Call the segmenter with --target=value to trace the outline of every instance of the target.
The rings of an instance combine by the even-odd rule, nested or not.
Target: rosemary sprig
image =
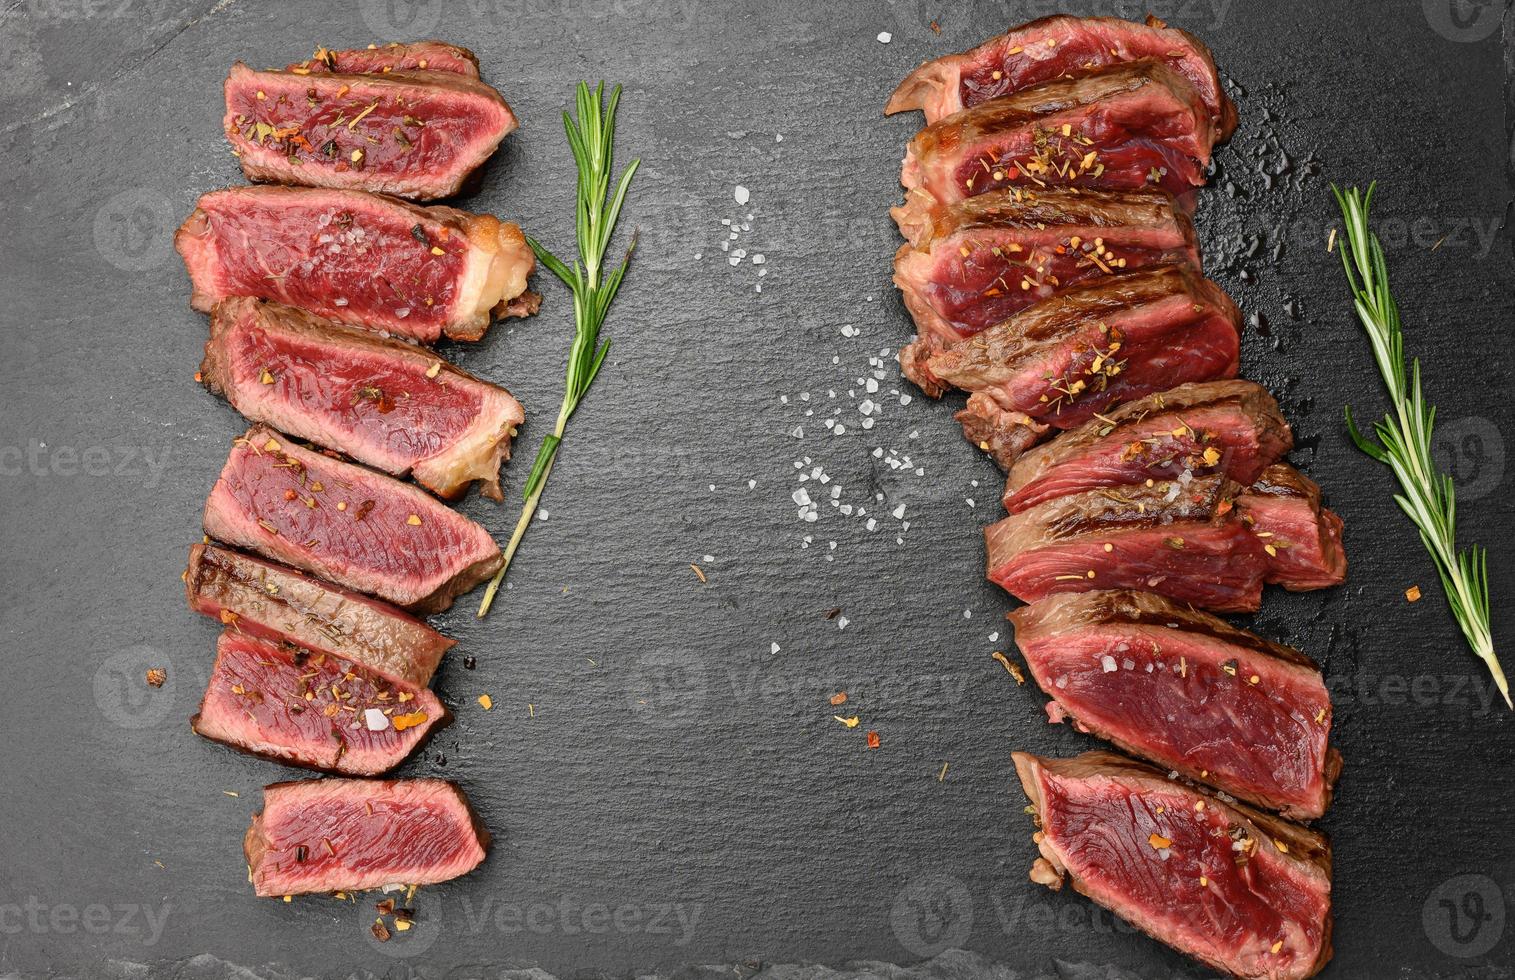
[[[1342,249],[1342,259],[1358,317],[1371,342],[1374,356],[1391,397],[1392,411],[1374,425],[1376,443],[1356,428],[1349,406],[1345,415],[1351,438],[1360,450],[1391,468],[1403,491],[1394,498],[1416,526],[1440,576],[1450,608],[1472,650],[1484,661],[1507,705],[1511,706],[1510,690],[1492,643],[1486,551],[1475,544],[1460,552],[1456,548],[1454,483],[1450,476],[1436,468],[1431,451],[1435,409],[1424,400],[1419,360],[1413,358],[1407,382],[1400,313],[1390,290],[1384,253],[1378,238],[1368,227],[1368,213],[1375,185],[1371,183],[1365,196],[1356,188],[1332,189],[1345,222],[1346,241]]]
[[[601,343],[598,337],[609,308],[623,280],[636,244],[635,235],[620,264],[607,275],[603,273],[603,261],[629,185],[640,161],[634,159],[624,171],[611,195],[615,117],[621,92],[619,84],[613,88],[606,104],[603,81],[592,91],[586,82],[579,82],[576,99],[577,121],[565,111],[564,126],[577,169],[576,219],[578,254],[571,267],[532,237],[527,240],[540,261],[573,292],[576,333],[568,355],[564,396],[553,431],[543,441],[526,482],[524,508],[504,552],[504,563],[490,583],[477,614],[480,619],[486,615],[535,512],[570,419],[595,378],[611,346],[608,339]]]

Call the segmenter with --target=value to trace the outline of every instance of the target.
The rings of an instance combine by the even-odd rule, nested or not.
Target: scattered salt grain
[[[374,732],[383,731],[389,728],[390,722],[381,709],[375,708],[367,708],[364,713],[364,720],[367,730]]]
[[[891,43],[892,37],[892,33],[885,31],[887,32],[880,32],[877,36],[878,42],[885,44]]]
[[[740,185],[736,185],[734,189],[734,199],[738,205],[743,205],[747,204],[750,198],[750,191],[744,186]]]
[[[1100,660],[1103,672],[1107,673],[1114,672],[1118,669],[1115,661],[1113,657],[1109,655],[1104,655]]]

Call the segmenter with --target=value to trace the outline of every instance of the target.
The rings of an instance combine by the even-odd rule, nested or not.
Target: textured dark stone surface
[[[720,3],[715,0],[476,0],[454,4],[11,0],[0,12],[0,179],[8,220],[0,245],[4,356],[0,360],[0,637],[6,670],[0,789],[0,976],[477,976],[536,966],[561,976],[678,972],[688,964],[865,961],[871,975],[1043,977],[1169,977],[1198,971],[1068,893],[1052,894],[1025,881],[1033,850],[1008,751],[1076,752],[1091,741],[1042,721],[1040,694],[1013,685],[989,652],[1008,648],[1007,599],[982,581],[980,527],[997,516],[998,474],[957,435],[948,404],[900,400],[893,354],[910,330],[888,280],[898,159],[919,118],[878,115],[892,84],[915,64],[1054,9],[1140,15],[1139,3]],[[620,149],[644,162],[626,213],[643,246],[610,325],[615,352],[578,417],[498,611],[480,624],[467,602],[439,622],[462,642],[437,681],[458,722],[401,771],[460,779],[497,836],[481,872],[417,896],[422,926],[382,947],[368,938],[373,902],[257,901],[245,881],[239,841],[262,785],[294,773],[198,740],[186,726],[211,662],[215,626],[183,609],[179,577],[204,497],[241,422],[191,381],[206,330],[168,236],[201,192],[240,180],[219,132],[221,80],[233,59],[282,65],[312,48],[432,34],[470,46],[524,120],[467,206],[512,217],[556,247],[570,242],[571,171],[557,116],[581,75],[625,81]],[[1514,638],[1510,485],[1512,274],[1507,73],[1497,3],[1195,1],[1154,6],[1213,45],[1243,117],[1198,217],[1211,273],[1268,326],[1248,331],[1243,370],[1274,387],[1300,438],[1296,457],[1346,520],[1351,579],[1334,592],[1268,596],[1256,628],[1321,658],[1333,684],[1346,773],[1325,827],[1336,841],[1337,978],[1508,976],[1514,958],[1515,729],[1448,618],[1433,571],[1391,498],[1388,472],[1350,449],[1340,418],[1344,402],[1373,417],[1384,403],[1324,232],[1333,219],[1326,183],[1377,179],[1397,291],[1464,490],[1463,530],[1490,546],[1498,638]],[[453,354],[464,367],[509,385],[528,409],[522,455],[529,458],[556,406],[571,319],[566,294],[548,282],[542,315]],[[471,499],[465,509],[507,534],[526,466],[508,469],[509,506]],[[831,477],[803,484],[820,505],[815,524],[796,520],[796,460]],[[885,352],[874,428],[860,426],[868,358]],[[752,213],[740,267],[728,266],[720,220]],[[840,689],[863,725],[843,729],[826,699]],[[843,516],[826,501],[834,485],[869,517]],[[920,974],[889,970],[961,946]],[[169,685],[149,693],[145,666],[167,666]],[[822,424],[837,408],[845,435]],[[832,976],[782,967],[773,976]]]

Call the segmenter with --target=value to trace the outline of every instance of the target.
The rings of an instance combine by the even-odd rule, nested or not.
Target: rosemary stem
[[[566,397],[556,422],[553,434],[557,440],[546,461],[544,469],[536,487],[524,502],[522,512],[503,553],[503,564],[491,580],[476,615],[480,620],[486,616],[504,579],[515,554],[534,516],[556,457],[558,447],[565,430],[568,417],[568,403]]]

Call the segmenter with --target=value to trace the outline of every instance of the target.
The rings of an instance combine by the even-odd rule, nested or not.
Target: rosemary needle
[[[1374,356],[1391,398],[1392,411],[1373,426],[1376,442],[1357,429],[1348,406],[1345,416],[1351,438],[1361,451],[1391,468],[1402,490],[1395,499],[1414,523],[1437,568],[1451,610],[1473,652],[1484,661],[1508,707],[1512,705],[1508,685],[1494,648],[1490,625],[1490,601],[1486,551],[1475,543],[1460,553],[1456,548],[1455,489],[1452,477],[1436,468],[1431,451],[1435,409],[1424,400],[1419,360],[1413,358],[1407,382],[1402,328],[1398,308],[1390,290],[1386,262],[1379,239],[1368,227],[1368,213],[1375,185],[1371,183],[1365,195],[1356,188],[1332,190],[1344,218],[1346,239],[1341,254],[1357,315],[1370,340]]]
[[[565,111],[564,126],[577,169],[576,218],[578,254],[571,267],[533,238],[527,239],[538,259],[571,290],[574,299],[575,333],[568,358],[564,396],[553,431],[543,440],[526,483],[523,510],[504,552],[504,562],[490,583],[476,616],[483,618],[487,613],[536,510],[569,421],[595,378],[609,350],[610,340],[600,342],[599,335],[604,319],[626,273],[635,244],[635,235],[619,265],[604,275],[603,260],[629,186],[640,160],[632,160],[611,192],[615,117],[621,92],[619,84],[613,88],[606,103],[603,81],[592,91],[586,82],[579,82],[576,99],[577,121]]]

